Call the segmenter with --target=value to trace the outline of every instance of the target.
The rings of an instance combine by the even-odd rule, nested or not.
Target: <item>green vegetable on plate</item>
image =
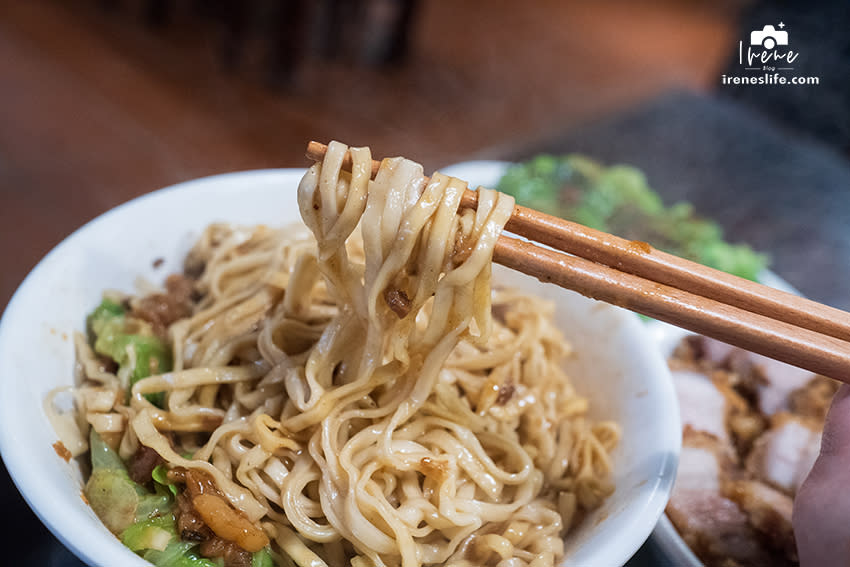
[[[769,265],[767,256],[753,251],[749,246],[725,241],[721,227],[715,222],[697,216],[691,204],[682,202],[666,206],[660,197],[649,185],[644,174],[636,168],[623,165],[606,166],[581,155],[552,156],[542,155],[510,167],[498,183],[497,190],[513,195],[519,204],[631,240],[644,241],[663,251],[752,280]]]

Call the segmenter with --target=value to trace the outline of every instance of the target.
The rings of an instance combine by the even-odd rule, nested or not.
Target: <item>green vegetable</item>
[[[132,481],[119,455],[104,442],[97,432],[92,429],[90,433],[90,443],[92,466],[92,473],[84,489],[84,494],[94,512],[113,533],[120,533],[135,521],[140,495],[144,493],[144,488]]]
[[[197,552],[197,543],[182,541],[178,538],[175,517],[171,514],[140,520],[125,529],[121,535],[122,543],[135,552],[158,567],[219,567],[224,563],[219,559],[212,560],[200,557]]]
[[[172,495],[168,492],[160,492],[158,489],[157,493],[152,494],[148,493],[139,497],[139,501],[136,510],[136,520],[138,521],[170,515],[173,507],[174,500]]]
[[[84,489],[84,494],[94,512],[113,533],[119,534],[136,522],[163,516],[170,516],[173,500],[170,494],[152,493],[130,478],[126,467],[118,454],[106,444],[93,428],[90,432],[90,445],[92,468],[92,473]]]
[[[252,554],[252,562],[251,567],[275,567],[275,565],[269,549],[268,548],[264,548]]]
[[[120,471],[127,474],[127,468],[118,453],[111,448],[92,427],[89,434],[89,443],[90,453],[93,470],[107,470]]]
[[[766,256],[755,252],[747,246],[726,243],[719,224],[697,217],[690,203],[681,203],[665,206],[657,193],[650,188],[644,174],[636,168],[620,165],[606,167],[584,156],[570,155],[560,157],[543,155],[510,167],[497,185],[499,190],[513,195],[520,204],[628,239],[644,241],[664,251],[749,279],[754,279],[768,264]]]
[[[178,492],[177,487],[167,478],[168,468],[161,464],[155,467],[152,472],[152,477],[155,483],[158,487],[161,486],[168,489],[172,495],[176,496]]]
[[[181,541],[174,539],[162,550],[148,549],[141,556],[158,567],[220,567],[223,563],[217,560],[212,560],[200,557],[195,551],[197,544]]]
[[[91,507],[108,529],[114,533],[120,533],[135,521],[139,498],[134,482],[123,472],[107,469],[96,469],[91,475],[84,490],[85,495]]]
[[[158,517],[134,523],[124,530],[121,536],[122,543],[135,552],[143,551],[149,549],[164,551],[172,539],[176,537],[174,516]]]
[[[95,352],[109,357],[119,365],[119,376],[127,376],[130,388],[142,378],[169,371],[172,365],[170,348],[157,337],[151,334],[142,322],[127,315],[123,307],[106,297],[101,303],[86,319]],[[164,407],[164,393],[158,392],[145,395],[148,400],[159,407]]]
[[[122,317],[125,313],[123,306],[105,297],[101,303],[87,318],[87,328],[91,337],[96,336],[103,324],[113,319]]]

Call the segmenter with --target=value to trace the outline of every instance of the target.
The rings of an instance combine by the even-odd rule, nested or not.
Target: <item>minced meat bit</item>
[[[384,297],[387,304],[394,313],[402,320],[411,311],[411,300],[403,290],[397,289],[392,289],[388,288],[384,293]]]
[[[151,323],[157,335],[164,335],[167,328],[174,322],[182,318],[192,315],[192,303],[191,299],[194,288],[194,280],[179,274],[171,274],[165,281],[166,293],[156,293],[145,296],[132,302],[132,312],[133,316]]]
[[[140,445],[138,450],[134,454],[128,461],[128,471],[131,479],[139,484],[144,485],[148,483],[151,479],[153,470],[160,464],[165,462],[163,458],[153,449],[144,445]]]

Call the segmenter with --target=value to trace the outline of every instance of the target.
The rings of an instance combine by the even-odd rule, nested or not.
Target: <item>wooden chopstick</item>
[[[850,383],[850,343],[843,340],[749,311],[670,286],[655,282],[578,257],[555,252],[518,239],[505,237],[498,240],[493,261],[539,279],[674,325],[810,371]]]
[[[551,250],[502,234],[494,251],[494,261],[537,278],[672,324],[817,373],[850,383],[850,341],[850,313],[713,269],[657,250],[645,243],[628,240],[517,205],[504,230],[556,249]],[[328,147],[317,142],[310,142],[306,155],[317,162],[322,160]],[[477,192],[466,190],[461,207],[477,207]],[[342,168],[350,170],[352,164],[348,154]],[[381,163],[373,160],[372,171],[374,177]]]

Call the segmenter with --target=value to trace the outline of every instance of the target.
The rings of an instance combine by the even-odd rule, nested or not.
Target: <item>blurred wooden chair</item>
[[[225,68],[238,72],[245,63],[247,53],[253,46],[262,52],[260,58],[266,80],[273,86],[284,86],[291,83],[300,65],[312,57],[321,60],[341,60],[353,65],[363,65],[381,68],[402,65],[407,61],[419,2],[415,0],[123,0],[98,0],[102,9],[115,12],[128,12],[139,18],[152,32],[169,30],[181,24],[176,12],[202,22],[209,33],[213,34],[218,57]]]

